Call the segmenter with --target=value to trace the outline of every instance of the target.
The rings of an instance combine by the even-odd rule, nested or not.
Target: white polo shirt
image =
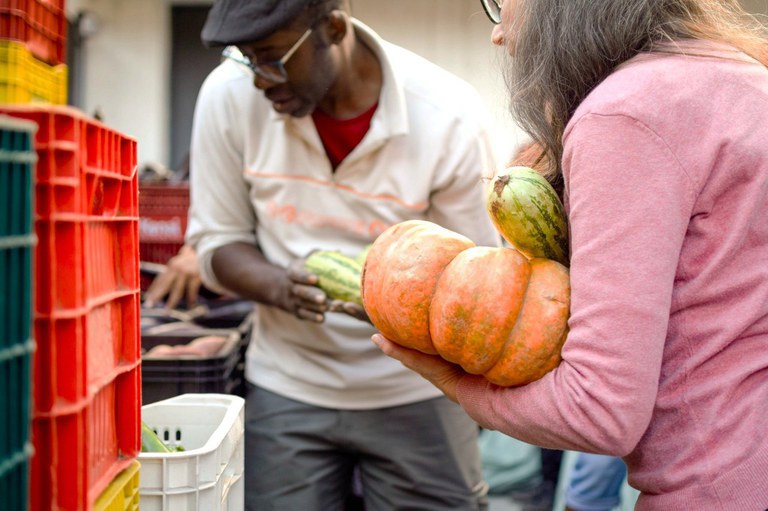
[[[258,245],[268,260],[281,267],[315,249],[334,249],[354,256],[387,227],[408,219],[426,219],[468,236],[480,245],[498,245],[498,237],[484,208],[485,189],[495,169],[487,127],[486,108],[475,89],[462,80],[413,53],[382,40],[370,29],[355,19],[354,29],[382,62],[383,85],[378,106],[364,139],[333,172],[311,117],[296,118],[276,113],[261,91],[254,87],[250,70],[226,60],[209,75],[201,89],[195,113],[192,140],[191,205],[187,239],[198,251],[203,281],[212,288],[223,290],[211,269],[212,253],[219,247],[238,241]],[[435,387],[381,352],[370,340],[374,327],[342,314],[330,313],[323,324],[308,323],[272,306],[257,305],[258,322],[247,355],[246,377],[250,382],[283,396],[318,406],[343,409],[367,409],[407,404],[441,395]]]

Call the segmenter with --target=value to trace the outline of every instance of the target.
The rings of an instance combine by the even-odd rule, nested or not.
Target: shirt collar
[[[379,98],[377,110],[372,120],[369,132],[364,140],[365,143],[380,143],[381,140],[408,133],[409,127],[406,97],[402,79],[395,70],[395,63],[392,59],[397,57],[390,51],[391,43],[384,40],[372,29],[357,19],[353,18],[352,23],[358,38],[371,49],[378,59],[382,70],[382,87]],[[270,108],[272,118],[294,123],[300,132],[313,131],[314,126],[310,115],[299,118],[294,118],[287,115],[279,114]]]

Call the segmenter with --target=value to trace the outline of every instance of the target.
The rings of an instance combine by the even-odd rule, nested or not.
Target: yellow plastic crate
[[[0,40],[0,103],[13,104],[43,103],[52,104],[67,104],[67,77],[68,69],[65,64],[49,65],[35,58],[23,43],[7,40]]]
[[[139,461],[134,461],[130,466],[119,474],[102,493],[98,498],[94,504],[93,511],[139,511],[139,502],[140,496],[139,491],[140,465]]]

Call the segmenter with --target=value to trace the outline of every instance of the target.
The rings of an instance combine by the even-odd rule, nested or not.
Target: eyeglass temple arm
[[[281,64],[285,64],[290,57],[296,52],[301,45],[309,36],[314,29],[311,27],[304,32],[304,33],[288,52],[280,59]]]

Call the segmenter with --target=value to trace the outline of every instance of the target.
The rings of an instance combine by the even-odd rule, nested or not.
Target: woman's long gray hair
[[[506,77],[511,94],[511,110],[518,123],[545,151],[543,159],[547,164],[546,175],[559,190],[562,186],[561,177],[562,137],[567,122],[590,91],[619,65],[641,52],[652,51],[661,43],[690,39],[706,39],[731,44],[768,66],[768,48],[763,30],[753,17],[746,14],[737,0],[518,0],[510,36],[514,47],[513,56]]]

